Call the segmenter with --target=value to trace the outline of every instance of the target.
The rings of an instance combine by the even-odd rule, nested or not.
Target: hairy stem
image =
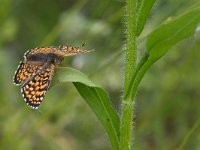
[[[126,14],[126,38],[125,65],[125,70],[124,89],[124,95],[128,96],[124,97],[123,101],[122,116],[121,120],[120,139],[120,149],[123,150],[130,150],[131,148],[132,127],[132,123],[134,110],[134,98],[131,94],[127,95],[127,94],[131,80],[132,76],[134,75],[134,71],[136,66],[137,53],[136,36],[136,0],[127,0]]]

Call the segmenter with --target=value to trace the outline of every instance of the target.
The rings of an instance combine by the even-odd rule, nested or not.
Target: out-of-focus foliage
[[[111,149],[110,144],[103,128],[98,120],[71,84],[61,85],[53,87],[47,94],[44,101],[41,106],[39,111],[32,110],[27,106],[22,98],[19,87],[15,87],[12,82],[12,77],[17,66],[25,51],[34,47],[67,44],[75,46],[79,46],[86,42],[87,44],[85,48],[97,50],[92,54],[86,54],[67,58],[62,66],[69,66],[79,69],[91,77],[94,82],[100,85],[108,90],[114,107],[120,112],[120,99],[121,93],[123,56],[121,54],[123,46],[123,12],[124,2],[119,0],[65,0],[49,1],[45,0],[41,1],[27,0],[0,0],[0,99],[0,149],[60,149],[81,150],[85,149],[106,150]],[[199,49],[200,45],[200,40],[199,31],[193,37],[180,43],[164,57],[156,63],[151,68],[144,77],[137,96],[137,121],[134,141],[135,145],[135,149],[142,149],[149,150],[162,149],[166,150],[178,148],[186,135],[191,129],[200,116],[199,102],[200,94],[200,68],[200,53]],[[144,52],[144,44],[147,35],[161,23],[186,10],[192,5],[200,1],[198,0],[169,0],[163,1],[159,0],[156,4],[152,11],[141,37],[140,36],[139,55]],[[200,147],[198,140],[200,127],[198,127],[193,134],[186,145],[186,149],[196,149]]]
[[[31,110],[25,103],[20,92],[20,87],[15,87],[12,82],[12,78],[20,60],[22,60],[24,52],[29,49],[40,46],[47,46],[64,44],[68,45],[79,46],[86,42],[85,49],[94,49],[97,51],[92,54],[86,54],[67,58],[62,66],[70,66],[81,70],[93,78],[99,85],[104,86],[108,89],[115,84],[115,88],[112,88],[113,92],[116,92],[115,96],[119,97],[120,89],[120,83],[115,83],[115,80],[120,80],[120,74],[116,75],[114,71],[120,67],[115,64],[117,59],[108,66],[112,68],[112,74],[109,72],[101,72],[106,69],[107,63],[121,50],[122,44],[122,31],[121,24],[122,10],[123,3],[119,1],[88,1],[84,0],[76,1],[63,0],[55,1],[29,1],[21,0],[17,1],[11,0],[0,0],[0,29],[1,33],[0,42],[0,73],[1,71],[0,80],[1,84],[0,89],[0,128],[0,149],[80,149],[110,149],[110,143],[100,123],[93,113],[82,99],[71,83],[53,87],[47,94],[44,101],[41,106],[39,111]],[[115,101],[115,105],[119,100],[119,98]],[[109,8],[110,4],[114,7]],[[105,77],[109,74],[110,78]],[[114,74],[114,80],[111,80]],[[115,52],[112,55],[111,51]]]

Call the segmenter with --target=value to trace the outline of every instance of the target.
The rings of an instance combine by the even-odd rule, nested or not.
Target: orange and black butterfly
[[[21,92],[25,101],[27,105],[34,109],[37,109],[42,102],[45,95],[48,90],[55,70],[58,65],[63,61],[64,57],[74,55],[80,53],[85,53],[94,51],[92,50],[82,50],[79,48],[68,46],[60,46],[58,47],[37,48],[27,51],[24,55],[24,61],[20,62],[19,66],[15,73],[14,78],[13,80],[15,85],[22,85],[21,88]]]

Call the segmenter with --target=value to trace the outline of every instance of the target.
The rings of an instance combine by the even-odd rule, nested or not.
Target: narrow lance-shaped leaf
[[[149,54],[149,58],[153,61],[155,61],[165,54],[170,48],[180,41],[187,38],[191,36],[195,33],[197,27],[200,22],[200,7],[195,7],[188,12],[177,18],[167,23],[163,24],[149,35],[147,42],[147,49]]]
[[[79,71],[71,68],[65,68],[61,67],[57,72],[57,78],[60,83],[73,82],[74,85],[80,94],[84,99],[89,106],[95,113],[98,118],[101,122],[109,136],[112,146],[114,150],[118,150],[119,148],[119,127],[120,125],[119,118],[116,112],[113,108],[111,104],[107,93],[101,88],[97,86],[85,75]]]
[[[147,19],[149,15],[154,3],[155,3],[156,0],[139,0],[139,7],[138,11],[137,24],[137,35],[138,37],[141,33],[143,29]]]

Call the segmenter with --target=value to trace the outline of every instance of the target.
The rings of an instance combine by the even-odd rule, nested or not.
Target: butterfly
[[[27,105],[34,109],[37,109],[43,101],[45,95],[48,90],[52,80],[52,78],[56,69],[61,63],[64,59],[64,57],[69,56],[75,55],[79,53],[86,53],[94,51],[92,50],[83,50],[79,48],[70,46],[61,46],[57,47],[45,47],[32,49],[28,51],[24,54],[24,60],[19,63],[18,69],[17,69],[13,78],[13,81],[15,85],[21,85],[21,92],[25,101]]]

